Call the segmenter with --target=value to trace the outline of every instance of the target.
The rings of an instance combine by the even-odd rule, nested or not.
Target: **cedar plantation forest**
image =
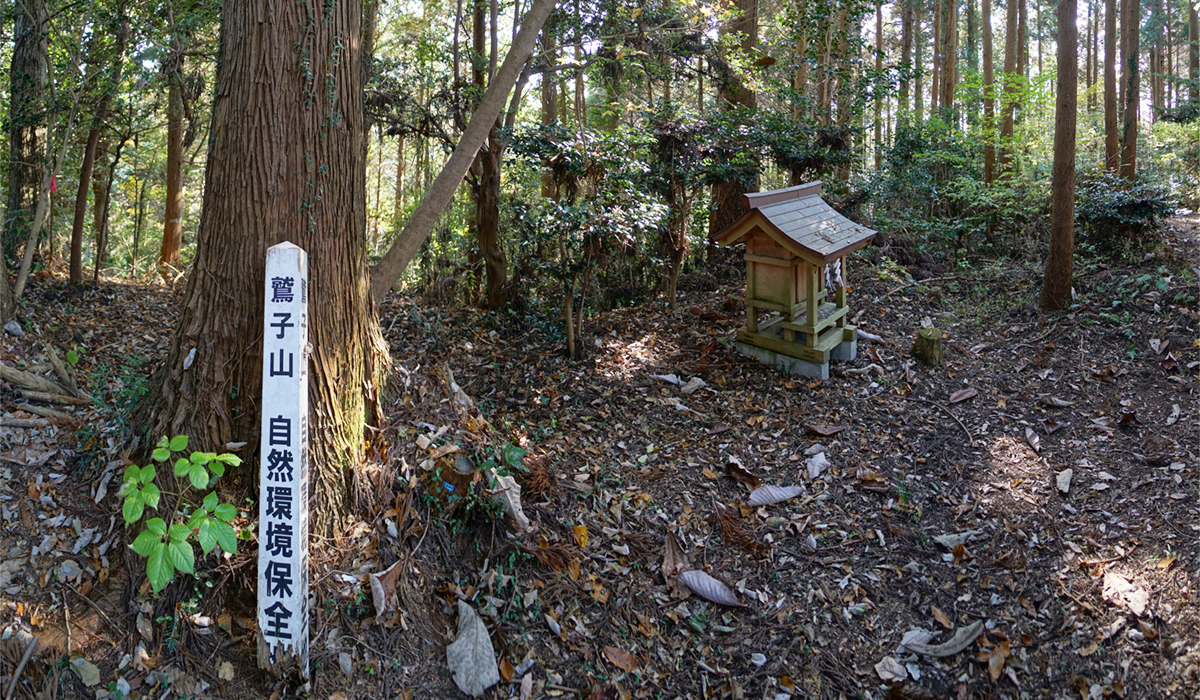
[[[1198,491],[1200,317],[1200,21],[1195,3],[1173,0],[225,0],[21,1],[5,4],[5,213],[0,245],[0,693],[9,698],[708,698],[1167,698],[1200,694]],[[275,314],[307,382],[305,526],[259,498],[258,480],[292,467],[264,448],[264,324],[264,261],[286,241],[307,252],[306,316]],[[802,198],[849,234],[823,253],[781,241],[782,257],[763,254],[747,226],[775,203]],[[273,655],[263,612],[264,580],[306,605],[307,660]],[[836,330],[818,374],[746,346],[766,326],[814,351]],[[262,551],[291,551],[302,545],[307,576],[264,578]],[[761,301],[773,265],[788,302]]]

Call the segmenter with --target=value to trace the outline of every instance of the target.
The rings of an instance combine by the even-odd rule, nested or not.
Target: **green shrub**
[[[1080,173],[1076,193],[1076,219],[1081,228],[1083,241],[1097,245],[1101,250],[1118,245],[1123,242],[1135,244],[1145,243],[1145,237],[1156,231],[1175,210],[1176,203],[1168,187],[1140,178],[1131,182],[1108,172],[1092,172]]]

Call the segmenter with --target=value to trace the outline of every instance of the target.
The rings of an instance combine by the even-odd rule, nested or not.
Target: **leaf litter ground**
[[[485,697],[896,697],[1191,697],[1200,691],[1200,632],[1194,599],[1197,561],[1197,286],[1183,270],[1197,265],[1196,219],[1176,219],[1169,237],[1174,249],[1133,265],[1081,269],[1078,311],[1042,316],[1032,304],[1039,272],[1019,265],[984,267],[916,285],[895,265],[860,266],[850,295],[862,328],[879,336],[824,383],[778,374],[732,352],[726,340],[740,322],[723,301],[739,283],[687,292],[677,312],[650,304],[588,318],[584,361],[562,360],[559,340],[532,322],[433,307],[409,298],[390,298],[380,312],[399,370],[389,419],[355,479],[356,517],[337,540],[314,543],[314,697],[461,697],[445,660],[464,599],[489,630],[501,680]],[[119,370],[136,353],[155,361],[164,353],[174,300],[164,288],[117,285],[73,296],[49,281],[22,338],[5,337],[0,362],[38,366],[42,344],[85,347],[80,383],[106,405],[66,408],[89,432],[50,423],[35,429],[1,427],[0,505],[4,505],[2,657],[6,686],[32,632],[42,643],[20,678],[16,697],[91,697],[128,688],[125,697],[159,697],[167,686],[193,697],[278,697],[296,690],[253,669],[253,560],[247,555],[207,566],[206,578],[151,599],[128,556],[112,491],[96,500],[107,469],[128,456],[120,408],[139,376]],[[930,370],[909,358],[910,340],[922,326],[944,331],[947,362]],[[490,493],[489,467],[514,474],[530,533]],[[6,391],[6,417],[36,420]]]

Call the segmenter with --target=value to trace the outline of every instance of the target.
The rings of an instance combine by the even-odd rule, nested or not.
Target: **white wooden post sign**
[[[307,252],[286,241],[268,249],[266,263],[262,381],[258,556],[258,658],[260,667],[281,671],[297,663],[302,678],[309,678],[308,552],[309,544],[308,403]]]

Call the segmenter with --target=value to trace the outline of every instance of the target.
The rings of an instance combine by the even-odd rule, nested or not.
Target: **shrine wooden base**
[[[752,333],[743,328],[737,332],[736,343],[739,352],[792,374],[822,379],[829,378],[829,363],[830,359],[851,360],[857,356],[857,332],[854,326],[830,328],[821,333],[813,347],[807,346],[805,334],[797,334],[797,342],[790,342],[783,339],[782,329],[777,321],[761,324],[758,333]]]

